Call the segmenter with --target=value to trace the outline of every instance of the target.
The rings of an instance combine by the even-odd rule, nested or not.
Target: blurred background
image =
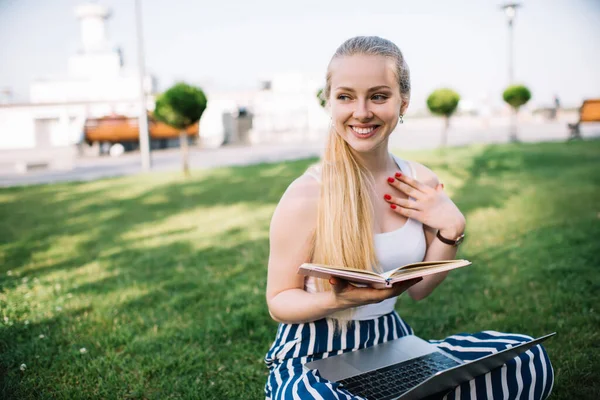
[[[376,8],[359,1],[283,3],[275,1],[235,2],[133,0],[127,1],[101,0],[97,1],[57,0],[52,2],[4,0],[0,1],[0,181],[5,184],[75,179],[179,168],[179,155],[168,149],[180,146],[179,132],[153,117],[156,97],[178,81],[202,89],[208,102],[198,124],[187,128],[192,168],[293,158],[319,154],[329,121],[315,94],[323,86],[326,67],[334,51],[345,39],[357,35],[378,35],[396,42],[404,53],[412,72],[412,100],[400,132],[392,137],[393,146],[415,150],[440,146],[440,135],[445,123],[428,108],[426,100],[438,88],[451,88],[460,98],[445,132],[444,144],[494,143],[513,140],[512,125],[518,124],[520,141],[563,140],[569,136],[567,124],[576,122],[583,99],[600,97],[600,2],[593,0],[532,0],[520,2],[442,1],[381,1]],[[512,107],[503,100],[503,92],[510,84],[526,85],[532,96],[513,118]],[[596,136],[599,124],[581,125],[584,135]]]
[[[412,99],[406,115],[390,139],[390,150],[400,157],[422,163],[434,171],[468,221],[466,238],[457,256],[474,262],[470,272],[452,274],[429,298],[416,302],[401,297],[396,308],[422,338],[434,339],[487,329],[538,336],[558,331],[546,345],[556,376],[552,399],[600,399],[599,315],[600,213],[600,4],[599,0],[447,1],[287,1],[0,0],[0,187],[0,273],[0,399],[261,399],[268,371],[262,360],[277,332],[277,323],[270,318],[265,300],[270,221],[279,199],[291,182],[319,159],[330,120],[319,96],[331,56],[344,40],[357,35],[379,35],[398,44],[412,71]]]

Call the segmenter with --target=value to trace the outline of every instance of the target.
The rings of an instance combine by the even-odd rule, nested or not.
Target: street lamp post
[[[514,35],[513,31],[514,19],[516,15],[516,9],[522,6],[518,3],[513,2],[502,5],[501,7],[504,11],[507,18],[509,31],[508,46],[508,85],[514,85]],[[511,117],[510,137],[510,141],[514,142],[518,141],[517,136],[517,119],[516,110],[513,110]]]
[[[140,0],[135,0],[136,24],[137,37],[138,65],[140,93],[139,137],[142,166],[143,171],[149,171],[151,168],[150,143],[148,128],[148,123],[146,101],[144,80],[145,76],[143,41],[143,34],[141,16],[141,7]]]
[[[516,9],[521,6],[519,3],[507,3],[501,6],[504,11],[507,17],[508,25],[509,29],[508,52],[508,70],[509,84],[514,84],[514,46],[513,42],[514,38],[513,29],[514,20],[516,13]]]

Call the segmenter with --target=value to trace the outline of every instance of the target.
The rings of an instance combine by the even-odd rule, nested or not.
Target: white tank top
[[[374,235],[374,249],[382,271],[388,271],[405,264],[423,261],[426,250],[426,240],[421,222],[409,218],[403,226],[396,230]],[[393,311],[397,298],[390,298],[376,304],[371,304],[354,308],[353,320],[365,320],[374,319]],[[412,178],[417,179],[414,169],[410,163],[392,155],[401,171]],[[316,292],[315,277],[305,277],[305,290],[310,293]],[[309,169],[308,173],[320,182],[320,176]],[[335,319],[336,312],[330,316]]]

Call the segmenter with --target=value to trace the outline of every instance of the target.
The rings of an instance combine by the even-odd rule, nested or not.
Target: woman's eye
[[[372,96],[372,100],[377,101],[384,101],[388,99],[388,96],[380,94],[375,94],[377,95]],[[350,96],[342,94],[337,96],[337,99],[340,100],[344,101],[352,99],[350,97]]]

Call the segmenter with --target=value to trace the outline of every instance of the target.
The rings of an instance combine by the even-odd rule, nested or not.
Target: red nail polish
[[[386,180],[390,183],[392,183],[396,180],[394,178],[390,177]]]
[[[389,194],[385,194],[384,197],[386,200],[391,200],[391,196]]]
[[[398,207],[394,204],[392,204],[389,206],[393,209],[396,209]]]
[[[403,175],[399,172],[398,172],[394,175],[398,178],[399,178]]]

